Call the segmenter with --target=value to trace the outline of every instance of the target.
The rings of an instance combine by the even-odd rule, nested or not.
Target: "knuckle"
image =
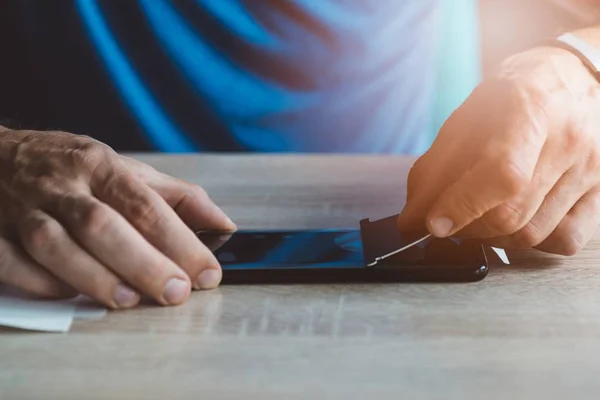
[[[98,190],[101,194],[101,197],[104,197],[121,201],[129,201],[132,192],[133,192],[132,188],[136,186],[137,180],[127,171],[120,168],[113,168],[107,176],[103,177],[98,183]]]
[[[590,139],[584,127],[580,125],[576,124],[572,124],[563,132],[562,151],[566,154],[572,155],[580,153],[580,150],[586,147],[587,144],[590,144]]]
[[[37,195],[41,195],[46,198],[51,198],[60,195],[60,193],[64,191],[67,186],[68,188],[68,183],[61,182],[60,178],[43,176],[32,179],[23,179],[22,183],[26,184],[30,190],[26,192]]]
[[[108,207],[102,203],[94,201],[90,199],[81,199],[76,200],[76,204],[72,212],[72,216],[76,225],[83,233],[89,236],[100,235],[105,232],[110,223],[110,212]]]
[[[539,227],[532,222],[529,223],[512,235],[512,240],[518,247],[523,248],[532,248],[540,244],[545,238],[543,232],[539,228]]]
[[[147,176],[150,174],[162,174],[153,167],[134,158],[123,155],[119,155],[120,160],[124,162],[136,175],[143,177]]]
[[[543,112],[549,109],[553,103],[552,98],[548,96],[547,84],[535,74],[530,73],[525,75],[521,73],[506,73],[499,76],[496,83],[504,88],[507,98],[510,102],[510,106],[525,109],[532,107],[531,110],[535,112]]]
[[[468,197],[464,195],[458,195],[455,199],[454,204],[454,208],[457,214],[470,216],[475,218],[480,216],[483,213],[475,207],[473,200]]]
[[[152,230],[159,224],[162,219],[162,215],[159,213],[157,208],[150,199],[142,196],[131,201],[126,205],[127,211],[126,210],[128,216],[136,227],[142,231],[147,232]]]
[[[499,178],[499,183],[506,194],[510,197],[516,196],[524,191],[529,186],[531,179],[520,167],[513,162],[509,161],[498,163],[497,174]]]
[[[492,229],[499,233],[500,235],[505,236],[512,235],[519,231],[522,227],[524,218],[523,213],[520,208],[510,203],[503,203],[491,211],[490,212],[488,222]]]
[[[25,230],[23,234],[23,241],[33,249],[45,249],[52,248],[59,239],[59,238],[62,233],[62,227],[55,221],[49,218],[39,217],[31,217],[25,224]]]
[[[506,79],[502,82],[506,84],[507,90],[509,94],[509,98],[512,105],[516,106],[521,107],[527,103],[532,95],[535,96],[535,92],[534,87],[531,82],[527,82],[520,76],[517,77],[513,76],[513,77]]]
[[[89,138],[81,137],[76,140],[76,146],[70,150],[71,156],[73,160],[73,164],[80,167],[87,168],[96,166],[106,161],[111,153],[110,149],[107,145]]]

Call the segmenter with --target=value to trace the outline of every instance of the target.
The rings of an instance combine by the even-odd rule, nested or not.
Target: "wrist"
[[[588,91],[592,90],[597,91],[600,86],[600,28],[594,27],[563,34],[549,43],[548,50],[553,49],[556,53],[561,52],[559,72],[563,81],[568,82],[573,89],[582,89]]]
[[[545,118],[552,118],[554,125],[566,126],[567,121],[574,115],[578,115],[587,110],[591,115],[596,114],[600,103],[600,83],[576,55],[561,47],[549,45],[540,46],[510,57],[501,64],[498,71],[491,78],[492,86],[494,82],[502,87],[507,87],[509,91],[526,103],[541,111]]]
[[[525,82],[531,87],[556,92],[565,89],[573,93],[585,93],[593,89],[600,88],[600,83],[596,78],[582,62],[580,58],[572,52],[559,46],[543,45],[508,58],[499,67],[498,76],[503,79],[514,80]]]

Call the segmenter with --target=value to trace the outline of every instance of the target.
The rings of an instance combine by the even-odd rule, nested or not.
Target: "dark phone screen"
[[[197,234],[201,241],[212,250],[224,269],[277,268],[359,268],[364,266],[360,230],[307,230],[305,231],[239,231],[232,234],[223,234],[212,232],[201,232]]]
[[[328,268],[361,268],[365,266],[360,230],[306,230],[304,231],[240,231],[230,234],[211,232],[198,232],[198,237],[215,255],[224,269],[240,269],[311,268],[319,269]],[[386,263],[394,267],[419,266],[476,267],[485,264],[485,256],[480,245],[455,239],[435,239],[431,238],[422,242],[390,258]],[[404,240],[400,237],[400,245],[408,244],[413,240]]]

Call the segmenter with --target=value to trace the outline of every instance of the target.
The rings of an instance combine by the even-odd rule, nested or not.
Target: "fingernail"
[[[113,298],[119,308],[127,308],[131,307],[135,305],[139,302],[140,298],[139,294],[129,287],[123,284],[119,283],[116,287],[114,292],[114,296]]]
[[[214,212],[218,215],[220,214],[224,221],[227,226],[227,230],[228,229],[234,230],[237,229],[237,226],[232,220],[220,207],[213,203],[214,208]]]
[[[197,285],[199,289],[203,289],[205,290],[214,288],[218,286],[221,280],[222,275],[220,270],[211,268],[205,270],[201,272],[197,279]]]
[[[189,294],[190,290],[189,283],[183,279],[173,278],[168,281],[166,285],[163,293],[163,297],[166,302],[171,305],[176,305],[182,303]]]
[[[440,237],[444,237],[448,236],[451,231],[453,227],[453,223],[451,219],[444,217],[440,217],[432,220],[431,223],[431,228],[432,232],[431,233],[435,236]]]

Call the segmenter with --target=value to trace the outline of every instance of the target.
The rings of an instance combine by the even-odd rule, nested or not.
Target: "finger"
[[[490,210],[460,231],[462,237],[473,238],[508,237],[515,234],[526,236],[529,228],[534,229],[530,233],[537,236],[547,231],[540,226],[541,231],[536,229],[538,225],[527,225],[531,223],[550,223],[554,220],[557,225],[560,219],[542,219],[543,215],[551,215],[540,213],[550,205],[548,212],[561,212],[558,218],[562,218],[578,199],[590,187],[582,188],[577,169],[571,169],[572,161],[569,157],[565,158],[553,151],[544,151],[540,159],[531,182],[517,195]],[[556,204],[556,198],[560,198],[564,203]],[[560,151],[560,146],[554,149]]]
[[[22,290],[33,295],[45,298],[66,298],[78,295],[73,289],[52,275],[28,256],[19,247],[0,237],[0,282]]]
[[[580,251],[591,239],[595,234],[600,223],[600,189],[597,188],[585,194],[567,214],[550,236],[535,248],[545,252],[570,256],[574,255]]]
[[[233,231],[237,229],[236,224],[215,204],[201,187],[172,177],[157,171],[149,166],[133,159],[125,158],[126,163],[138,177],[151,188],[159,194],[176,212],[183,221],[193,230],[205,230]]]
[[[449,159],[442,154],[434,153],[426,153],[415,162],[410,171],[407,181],[407,192],[406,203],[401,212],[398,219],[398,226],[402,231],[411,230],[420,230],[425,227],[426,215],[439,197],[452,183],[458,180],[461,174],[460,171],[470,170],[470,166],[464,163],[465,156],[462,161]]]
[[[209,197],[205,191],[199,186],[178,180],[169,177],[159,182],[154,182],[150,185],[176,212],[183,221],[191,228],[195,230],[205,229],[229,232],[237,230],[237,226]]]
[[[214,252],[217,250],[230,240],[230,239],[234,233],[216,234],[213,232],[198,232],[197,234],[199,238],[202,242],[210,251]]]
[[[427,223],[429,231],[437,237],[444,237],[452,235],[482,216],[487,212],[522,192],[530,181],[530,172],[511,162],[494,162],[484,161],[468,172],[457,182],[448,188],[440,197],[427,216]]]
[[[424,227],[426,215],[440,195],[445,190],[462,175],[462,171],[468,170],[476,163],[479,158],[483,137],[471,134],[466,144],[459,139],[466,134],[465,127],[469,127],[473,122],[473,111],[478,105],[477,99],[472,95],[445,121],[430,149],[417,159],[409,171],[406,190],[406,203],[399,216],[398,225],[401,230],[411,230],[417,227]],[[455,157],[458,153],[461,157]]]
[[[18,228],[23,245],[29,254],[55,276],[67,283],[81,293],[90,297],[111,308],[129,308],[138,304],[140,297],[137,293],[127,286],[120,282],[120,279],[97,261],[72,240],[68,233],[56,220],[40,211],[30,213],[23,221]]]
[[[549,237],[551,233],[555,230],[563,219],[577,202],[589,189],[589,187],[582,189],[578,174],[572,171],[562,176],[546,196],[537,211],[527,224],[512,234],[497,238],[492,239],[485,242],[495,247],[518,249],[532,248],[537,246]],[[531,200],[530,203],[536,203],[538,200]],[[485,215],[482,220],[486,218]]]
[[[192,280],[195,289],[210,289],[216,287],[220,283],[221,277],[220,265],[214,256],[198,239],[194,232],[182,222],[175,212],[161,197],[138,178],[130,174],[115,175],[107,181],[104,186],[96,191],[98,197],[126,218],[137,231],[157,249],[183,269]]]
[[[79,244],[102,264],[140,293],[147,294],[163,305],[175,305],[186,301],[190,293],[190,283],[187,274],[153,246],[122,216],[109,206],[86,194],[72,193],[52,205],[52,212]]]

